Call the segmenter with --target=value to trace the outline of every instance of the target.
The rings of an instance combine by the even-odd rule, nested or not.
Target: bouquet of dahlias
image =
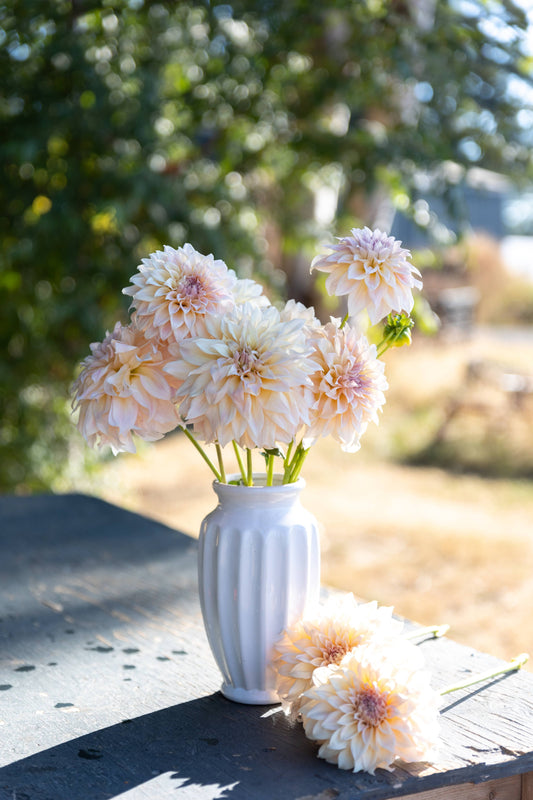
[[[345,451],[355,452],[370,421],[376,423],[388,388],[381,356],[389,346],[410,341],[412,290],[421,287],[420,275],[399,242],[383,232],[357,228],[314,260],[310,268],[329,273],[325,286],[331,295],[347,296],[348,314],[322,325],[312,309],[290,299],[280,310],[271,304],[259,283],[239,278],[223,261],[198,253],[189,243],[177,249],[167,246],[143,260],[124,293],[133,299],[130,325],[117,324],[101,343],[94,343],[73,388],[73,409],[79,411],[77,426],[91,447],[109,445],[114,452],[135,450],[133,435],[153,442],[178,427],[188,436],[219,481],[226,482],[223,447],[233,446],[244,485],[253,483],[252,452],[259,449],[266,459],[267,486],[273,482],[275,458],[281,458],[284,484],[297,481],[310,446],[320,437],[331,435]],[[376,346],[352,323],[364,311],[373,325],[383,321],[383,339]],[[207,456],[204,444],[215,444],[218,464]]]

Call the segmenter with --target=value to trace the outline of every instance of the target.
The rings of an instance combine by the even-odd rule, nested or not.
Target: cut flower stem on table
[[[513,658],[507,665],[495,670],[489,670],[485,672],[474,675],[469,679],[450,685],[439,691],[441,696],[496,678],[518,670],[528,662],[529,658],[529,653],[523,653]]]

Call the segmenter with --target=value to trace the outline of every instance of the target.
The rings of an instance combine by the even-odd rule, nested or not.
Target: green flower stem
[[[246,473],[243,462],[241,456],[239,448],[234,439],[232,442],[235,454],[241,475],[244,484],[247,480]]]
[[[377,346],[377,357],[381,357],[394,343],[398,339],[402,336],[406,329],[403,328],[391,334],[386,335]]]
[[[178,427],[187,437],[192,443],[213,473],[219,482],[223,482],[222,477],[203,449],[191,433],[186,426],[180,425]]]
[[[227,483],[227,481],[224,467],[222,449],[218,441],[215,446],[216,448],[217,455],[220,475],[220,479],[222,483]]]
[[[296,468],[296,467],[301,449],[301,442],[297,446],[295,451],[291,458],[289,458],[289,454],[287,454],[285,466],[284,477],[284,483],[289,483],[293,482],[293,474]]]
[[[247,455],[247,473],[246,486],[253,486],[253,477],[252,454],[252,450],[248,447],[246,451]]]
[[[376,355],[379,359],[391,346],[392,342],[389,341],[389,336],[383,338],[381,342],[377,346],[376,351]]]
[[[295,464],[294,468],[291,474],[291,478],[292,482],[296,481],[300,475],[307,452],[303,446],[300,442],[298,449],[298,457]]]
[[[292,473],[292,482],[295,482],[299,477],[305,460],[309,451],[309,447],[307,450],[302,450],[301,455],[298,462],[296,470]]]
[[[287,448],[287,450],[284,461],[286,465],[287,464],[290,463],[290,460],[292,452],[294,445],[294,438],[289,444]]]
[[[289,467],[288,478],[283,480],[286,483],[294,483],[298,478],[302,469],[305,460],[310,448],[305,449],[300,441],[297,447]]]
[[[485,672],[474,676],[466,682],[454,684],[442,689],[439,693],[443,695],[465,688],[483,681],[489,680],[512,671],[518,670],[529,660],[529,654],[523,653],[513,659],[504,667],[498,670]]]
[[[349,313],[348,311],[342,320],[342,321],[339,329],[342,330],[345,326],[346,325],[349,318]]]
[[[291,458],[292,452],[294,445],[294,438],[289,444],[287,450],[284,460],[284,464],[283,485],[289,482],[291,463]]]
[[[439,626],[430,626],[418,629],[411,632],[405,635],[405,638],[409,640],[420,638],[431,635],[435,638],[439,638],[445,635],[449,631],[450,627],[447,623]]]
[[[266,486],[273,486],[274,460],[274,455],[270,454],[267,457],[267,475]]]

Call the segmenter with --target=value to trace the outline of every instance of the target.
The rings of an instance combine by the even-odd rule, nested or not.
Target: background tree
[[[387,0],[359,3],[343,0],[318,5],[304,0],[211,2],[54,2],[9,0],[0,7],[0,79],[1,83],[0,280],[4,301],[0,324],[0,444],[0,487],[4,490],[33,490],[54,486],[69,456],[68,388],[77,363],[118,317],[127,317],[127,301],[119,294],[141,259],[164,244],[178,245],[190,240],[198,250],[215,253],[240,273],[266,279],[273,294],[285,292],[311,302],[307,271],[318,240],[333,226],[335,234],[357,223],[378,223],[384,195],[397,207],[415,214],[419,177],[450,161],[463,169],[453,177],[442,171],[439,189],[460,206],[461,177],[470,165],[481,165],[524,181],[531,177],[531,94],[527,87],[532,62],[521,42],[527,22],[523,11],[511,1],[458,3]],[[419,215],[418,222],[435,228],[434,220]]]

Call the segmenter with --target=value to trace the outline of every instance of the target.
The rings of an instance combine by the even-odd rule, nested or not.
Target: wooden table
[[[272,713],[272,707],[242,706],[224,699],[218,691],[220,679],[204,634],[196,588],[196,541],[158,523],[87,496],[0,497],[0,800],[74,800],[195,798],[241,800],[383,800],[391,797],[528,799],[533,799],[533,674],[524,671],[450,696],[442,718],[442,749],[437,765],[406,765],[371,776],[343,771],[317,758],[314,745],[305,738],[300,724],[292,727],[281,713]],[[436,688],[500,662],[447,639],[421,643],[432,671]]]

